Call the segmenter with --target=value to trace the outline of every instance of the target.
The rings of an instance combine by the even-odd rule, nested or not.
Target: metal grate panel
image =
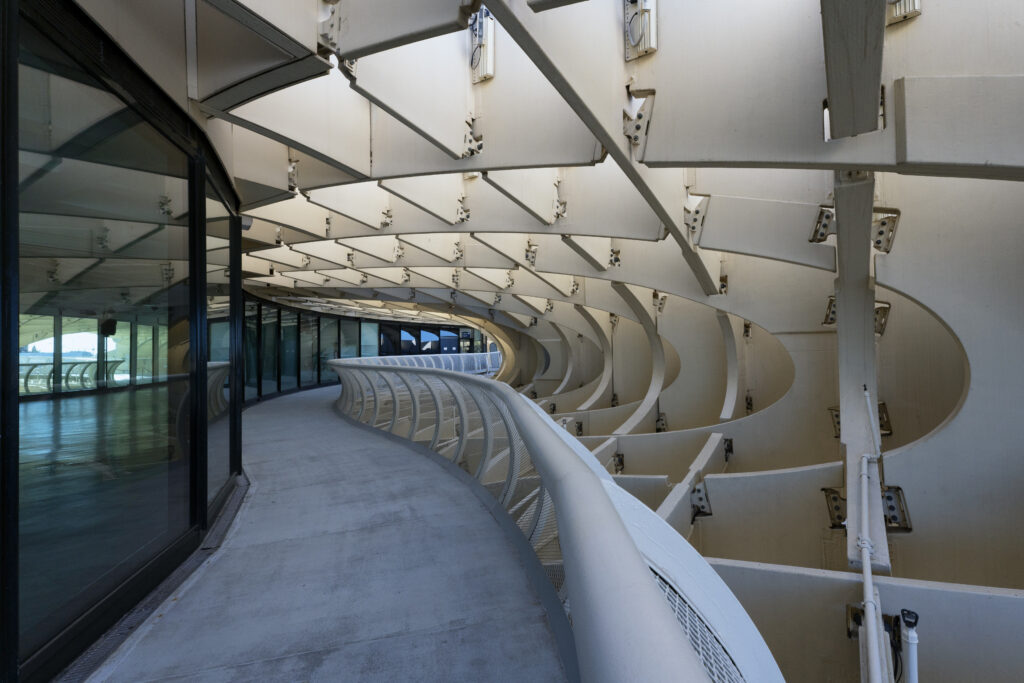
[[[717,683],[743,683],[744,679],[734,662],[718,638],[703,619],[690,605],[662,576],[652,569],[659,587],[665,596],[689,640],[698,654],[711,680]]]

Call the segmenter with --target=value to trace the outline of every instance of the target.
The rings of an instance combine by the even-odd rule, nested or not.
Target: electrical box
[[[657,0],[624,0],[624,30],[625,60],[630,61],[657,51]]]

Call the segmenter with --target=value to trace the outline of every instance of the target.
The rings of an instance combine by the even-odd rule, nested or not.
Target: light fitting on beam
[[[658,43],[657,0],[623,0],[624,6],[624,37],[625,61],[632,61],[641,57],[657,51]]]
[[[880,301],[875,303],[874,316],[874,332],[878,335],[884,335],[891,309],[891,303]]]
[[[471,16],[469,26],[471,40],[470,67],[472,71],[472,83],[476,84],[494,77],[495,71],[495,20],[487,8],[482,8]]]
[[[886,26],[909,20],[920,15],[922,0],[898,0],[894,1],[890,0],[886,14]]]

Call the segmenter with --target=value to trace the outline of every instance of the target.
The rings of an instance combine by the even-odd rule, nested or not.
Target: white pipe
[[[858,531],[858,546],[861,552],[863,583],[864,616],[868,641],[868,671],[870,683],[881,683],[881,655],[879,649],[879,638],[877,623],[879,607],[875,602],[871,557],[873,546],[870,536],[870,487],[869,464],[873,459],[877,462],[881,455],[881,446],[879,429],[873,408],[871,396],[866,385],[864,385],[864,394],[866,402],[868,420],[871,425],[875,448],[874,459],[869,453],[862,454],[860,464],[860,527]]]
[[[871,558],[872,544],[868,533],[869,523],[869,462],[872,457],[868,454],[862,454],[860,466],[861,501],[860,530],[858,536],[858,546],[861,552],[863,584],[864,619],[866,624],[868,661],[868,678],[870,683],[882,683],[878,632],[876,611],[878,607],[875,602]]]
[[[903,638],[905,645],[905,659],[904,663],[907,683],[918,683],[918,636],[916,627],[912,628],[905,628],[905,632]]]

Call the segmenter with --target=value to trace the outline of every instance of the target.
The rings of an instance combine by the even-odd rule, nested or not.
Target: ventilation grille
[[[718,638],[702,618],[676,590],[660,575],[652,569],[659,587],[664,594],[691,644],[697,652],[711,680],[717,683],[744,683],[744,678]]]

